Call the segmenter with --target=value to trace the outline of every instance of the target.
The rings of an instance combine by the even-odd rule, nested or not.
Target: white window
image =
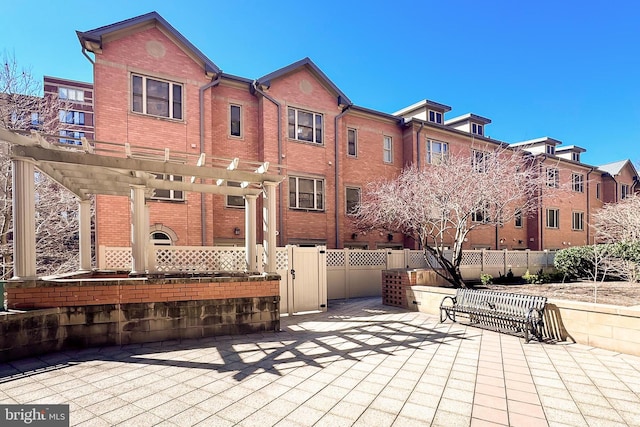
[[[483,125],[472,123],[472,133],[478,135],[483,135]]]
[[[180,201],[184,200],[184,194],[182,190],[155,189],[154,196],[152,196],[152,199],[157,200],[169,200]],[[154,174],[156,177],[156,179],[168,181],[182,182],[182,176],[178,176],[165,174]]]
[[[546,145],[546,154],[553,155],[555,155],[555,146],[551,145]]]
[[[85,125],[85,114],[84,112],[64,110],[59,110],[59,121],[66,124]]]
[[[295,209],[318,210],[324,210],[324,181],[321,179],[306,178],[298,177],[290,177],[289,182],[290,208]]]
[[[448,153],[448,143],[430,140],[426,140],[426,162],[429,164],[440,164],[447,157]]]
[[[33,113],[31,113],[31,129],[39,129],[39,128],[43,123],[40,117],[39,113],[35,112]]]
[[[152,233],[151,234],[151,243],[156,246],[168,246],[172,245],[171,237],[166,233],[161,231],[156,231]]]
[[[383,161],[386,163],[393,163],[393,148],[392,137],[388,136],[384,136],[383,139]]]
[[[347,152],[348,156],[357,156],[357,130],[355,129],[347,129]]]
[[[226,195],[226,206],[229,207],[240,208],[244,208],[245,204],[244,197],[242,196]],[[241,188],[241,182],[227,181],[226,185],[229,187]]]
[[[478,209],[478,210],[474,212],[473,211],[471,216],[472,222],[486,223],[489,222],[489,217],[486,208],[482,208],[484,209]]]
[[[320,114],[301,110],[294,108],[288,108],[288,137],[292,139],[303,141],[314,142],[319,144],[323,144],[323,116]]]
[[[429,121],[435,123],[442,124],[443,122],[443,120],[442,113],[437,111],[429,110]]]
[[[183,116],[182,106],[183,102],[183,88],[181,84],[156,79],[138,75],[132,75],[132,111],[144,114],[181,120]]]
[[[625,184],[622,184],[621,187],[621,199],[626,199],[629,195],[629,185]]]
[[[73,101],[84,102],[84,90],[72,89],[71,88],[59,87],[58,91],[58,95],[60,99],[70,100]]]
[[[241,118],[242,114],[242,110],[240,105],[235,105],[231,104],[230,107],[230,136],[241,137],[242,135],[242,122]]]
[[[523,226],[523,216],[521,211],[519,210],[517,210],[514,217],[514,226],[517,228],[522,228]]]
[[[582,174],[574,174],[576,173],[572,174],[572,183],[573,191],[576,192],[580,192],[580,193],[584,192],[584,175]]]
[[[476,172],[483,173],[487,172],[490,155],[491,153],[474,150],[472,152],[472,163],[473,167]]]
[[[572,160],[576,162],[580,162],[580,153],[573,152],[572,155]]]
[[[546,171],[547,176],[546,185],[549,187],[553,187],[558,188],[559,186],[559,172],[557,168],[547,168]]]
[[[581,231],[585,230],[584,229],[584,213],[582,212],[573,212],[572,215],[572,230]]]
[[[84,137],[86,133],[76,131],[60,130],[58,135],[65,137],[65,136],[69,138],[60,138],[59,143],[75,145],[83,145],[80,139]],[[67,139],[72,138],[74,139]]]
[[[559,209],[555,208],[551,208],[546,210],[546,224],[547,228],[552,228],[556,229],[559,228]]]
[[[346,215],[353,214],[360,202],[360,196],[361,192],[360,188],[354,187],[346,187]]]

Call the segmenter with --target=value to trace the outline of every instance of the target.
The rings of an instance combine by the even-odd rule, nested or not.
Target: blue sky
[[[485,134],[508,143],[549,136],[587,149],[582,162],[597,165],[626,158],[640,163],[640,3],[633,1],[469,1],[337,1],[305,2],[284,0],[267,2],[242,0],[224,1],[177,1],[120,0],[97,2],[59,0],[5,2],[0,15],[0,49],[13,53],[21,65],[30,66],[35,76],[49,75],[91,82],[92,67],[82,54],[75,30],[84,31],[156,10],[225,72],[253,79],[309,56],[356,105],[391,113],[425,98],[451,106],[447,119],[470,112],[492,119]]]

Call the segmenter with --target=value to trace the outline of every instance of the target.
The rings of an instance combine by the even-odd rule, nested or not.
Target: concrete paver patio
[[[0,403],[69,403],[72,425],[253,426],[482,426],[497,425],[528,426],[640,426],[640,358],[575,344],[525,343],[522,338],[451,323],[439,324],[437,317],[381,305],[379,297],[330,302],[328,312],[282,318],[282,332],[71,351],[0,365]]]

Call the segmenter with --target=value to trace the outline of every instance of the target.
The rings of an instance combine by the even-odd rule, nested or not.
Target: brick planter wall
[[[407,300],[407,289],[412,286],[418,285],[435,286],[442,286],[447,282],[430,269],[391,269],[382,271],[382,302],[386,305],[401,307],[405,308],[408,307]]]
[[[7,282],[7,301],[10,308],[38,308],[20,313],[0,313],[0,362],[73,348],[139,343],[280,330],[279,293],[279,275],[249,276],[238,277],[147,279],[105,279]]]

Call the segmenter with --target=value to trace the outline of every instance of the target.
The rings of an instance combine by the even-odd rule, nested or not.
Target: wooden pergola
[[[269,163],[242,162],[238,159],[207,158],[205,153],[194,154],[147,147],[137,147],[129,144],[89,141],[84,138],[77,140],[78,145],[57,143],[59,136],[0,129],[0,140],[9,143],[13,174],[14,279],[36,278],[36,257],[34,172],[36,168],[73,193],[79,199],[80,245],[80,270],[87,271],[91,269],[91,232],[90,195],[112,195],[129,197],[131,201],[132,235],[132,274],[142,274],[148,271],[149,215],[146,200],[156,190],[163,190],[243,196],[245,200],[245,241],[247,266],[250,271],[257,271],[256,230],[257,220],[256,201],[259,196],[266,198],[263,215],[264,243],[267,272],[276,272],[276,187],[286,177],[282,174],[268,174]],[[240,187],[226,186],[225,181],[242,182]],[[178,180],[168,179],[172,176],[182,178]]]

